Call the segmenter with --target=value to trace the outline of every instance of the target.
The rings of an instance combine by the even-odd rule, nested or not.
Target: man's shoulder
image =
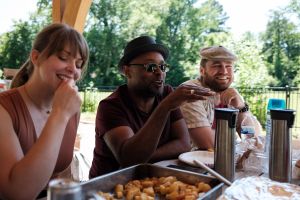
[[[116,104],[116,103],[118,104],[122,102],[122,96],[124,88],[121,86],[118,87],[108,96],[100,101],[100,104],[103,105],[112,104]]]
[[[108,96],[101,101],[105,101],[109,100],[107,101],[111,100],[116,99],[122,98],[120,97],[124,94],[125,94],[129,93],[127,91],[127,87],[126,85],[123,85],[119,86],[113,91]]]

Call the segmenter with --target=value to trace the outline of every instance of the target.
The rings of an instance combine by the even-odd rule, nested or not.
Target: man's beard
[[[216,92],[221,92],[225,90],[230,86],[232,82],[229,82],[225,84],[221,84],[216,81],[211,77],[207,75],[205,77],[201,77],[202,82],[208,87],[212,90]]]
[[[135,86],[135,90],[137,94],[137,95],[143,98],[151,98],[157,96],[161,96],[163,92],[163,87],[162,87],[158,89],[149,87],[145,87],[137,86],[136,88]]]

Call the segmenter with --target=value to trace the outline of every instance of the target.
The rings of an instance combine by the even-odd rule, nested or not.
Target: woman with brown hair
[[[34,199],[46,187],[49,180],[67,168],[70,164],[72,160],[74,144],[79,121],[81,100],[75,82],[78,81],[87,65],[89,52],[87,44],[83,36],[74,29],[65,24],[51,24],[43,29],[37,36],[35,40],[28,60],[21,68],[12,82],[12,89],[1,93],[0,94],[0,198],[9,199]]]

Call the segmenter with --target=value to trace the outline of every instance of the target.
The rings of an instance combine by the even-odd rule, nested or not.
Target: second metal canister
[[[292,172],[292,166],[291,143],[291,133],[290,129],[292,128],[294,122],[295,114],[295,110],[270,110],[271,116],[270,150],[269,155],[269,175],[270,179],[277,181],[284,182],[291,182]]]
[[[235,169],[235,139],[236,125],[238,110],[225,108],[216,108],[215,111],[216,124],[215,137],[215,145],[214,160],[214,164],[215,170],[226,178],[230,181],[234,181]]]

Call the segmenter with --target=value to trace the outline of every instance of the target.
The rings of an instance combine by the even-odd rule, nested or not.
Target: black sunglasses
[[[145,68],[147,72],[153,72],[153,73],[157,71],[158,69],[158,68],[163,72],[168,72],[169,70],[169,65],[165,63],[163,64],[149,63],[147,64],[129,64],[129,66],[133,65],[134,66],[141,66]]]

